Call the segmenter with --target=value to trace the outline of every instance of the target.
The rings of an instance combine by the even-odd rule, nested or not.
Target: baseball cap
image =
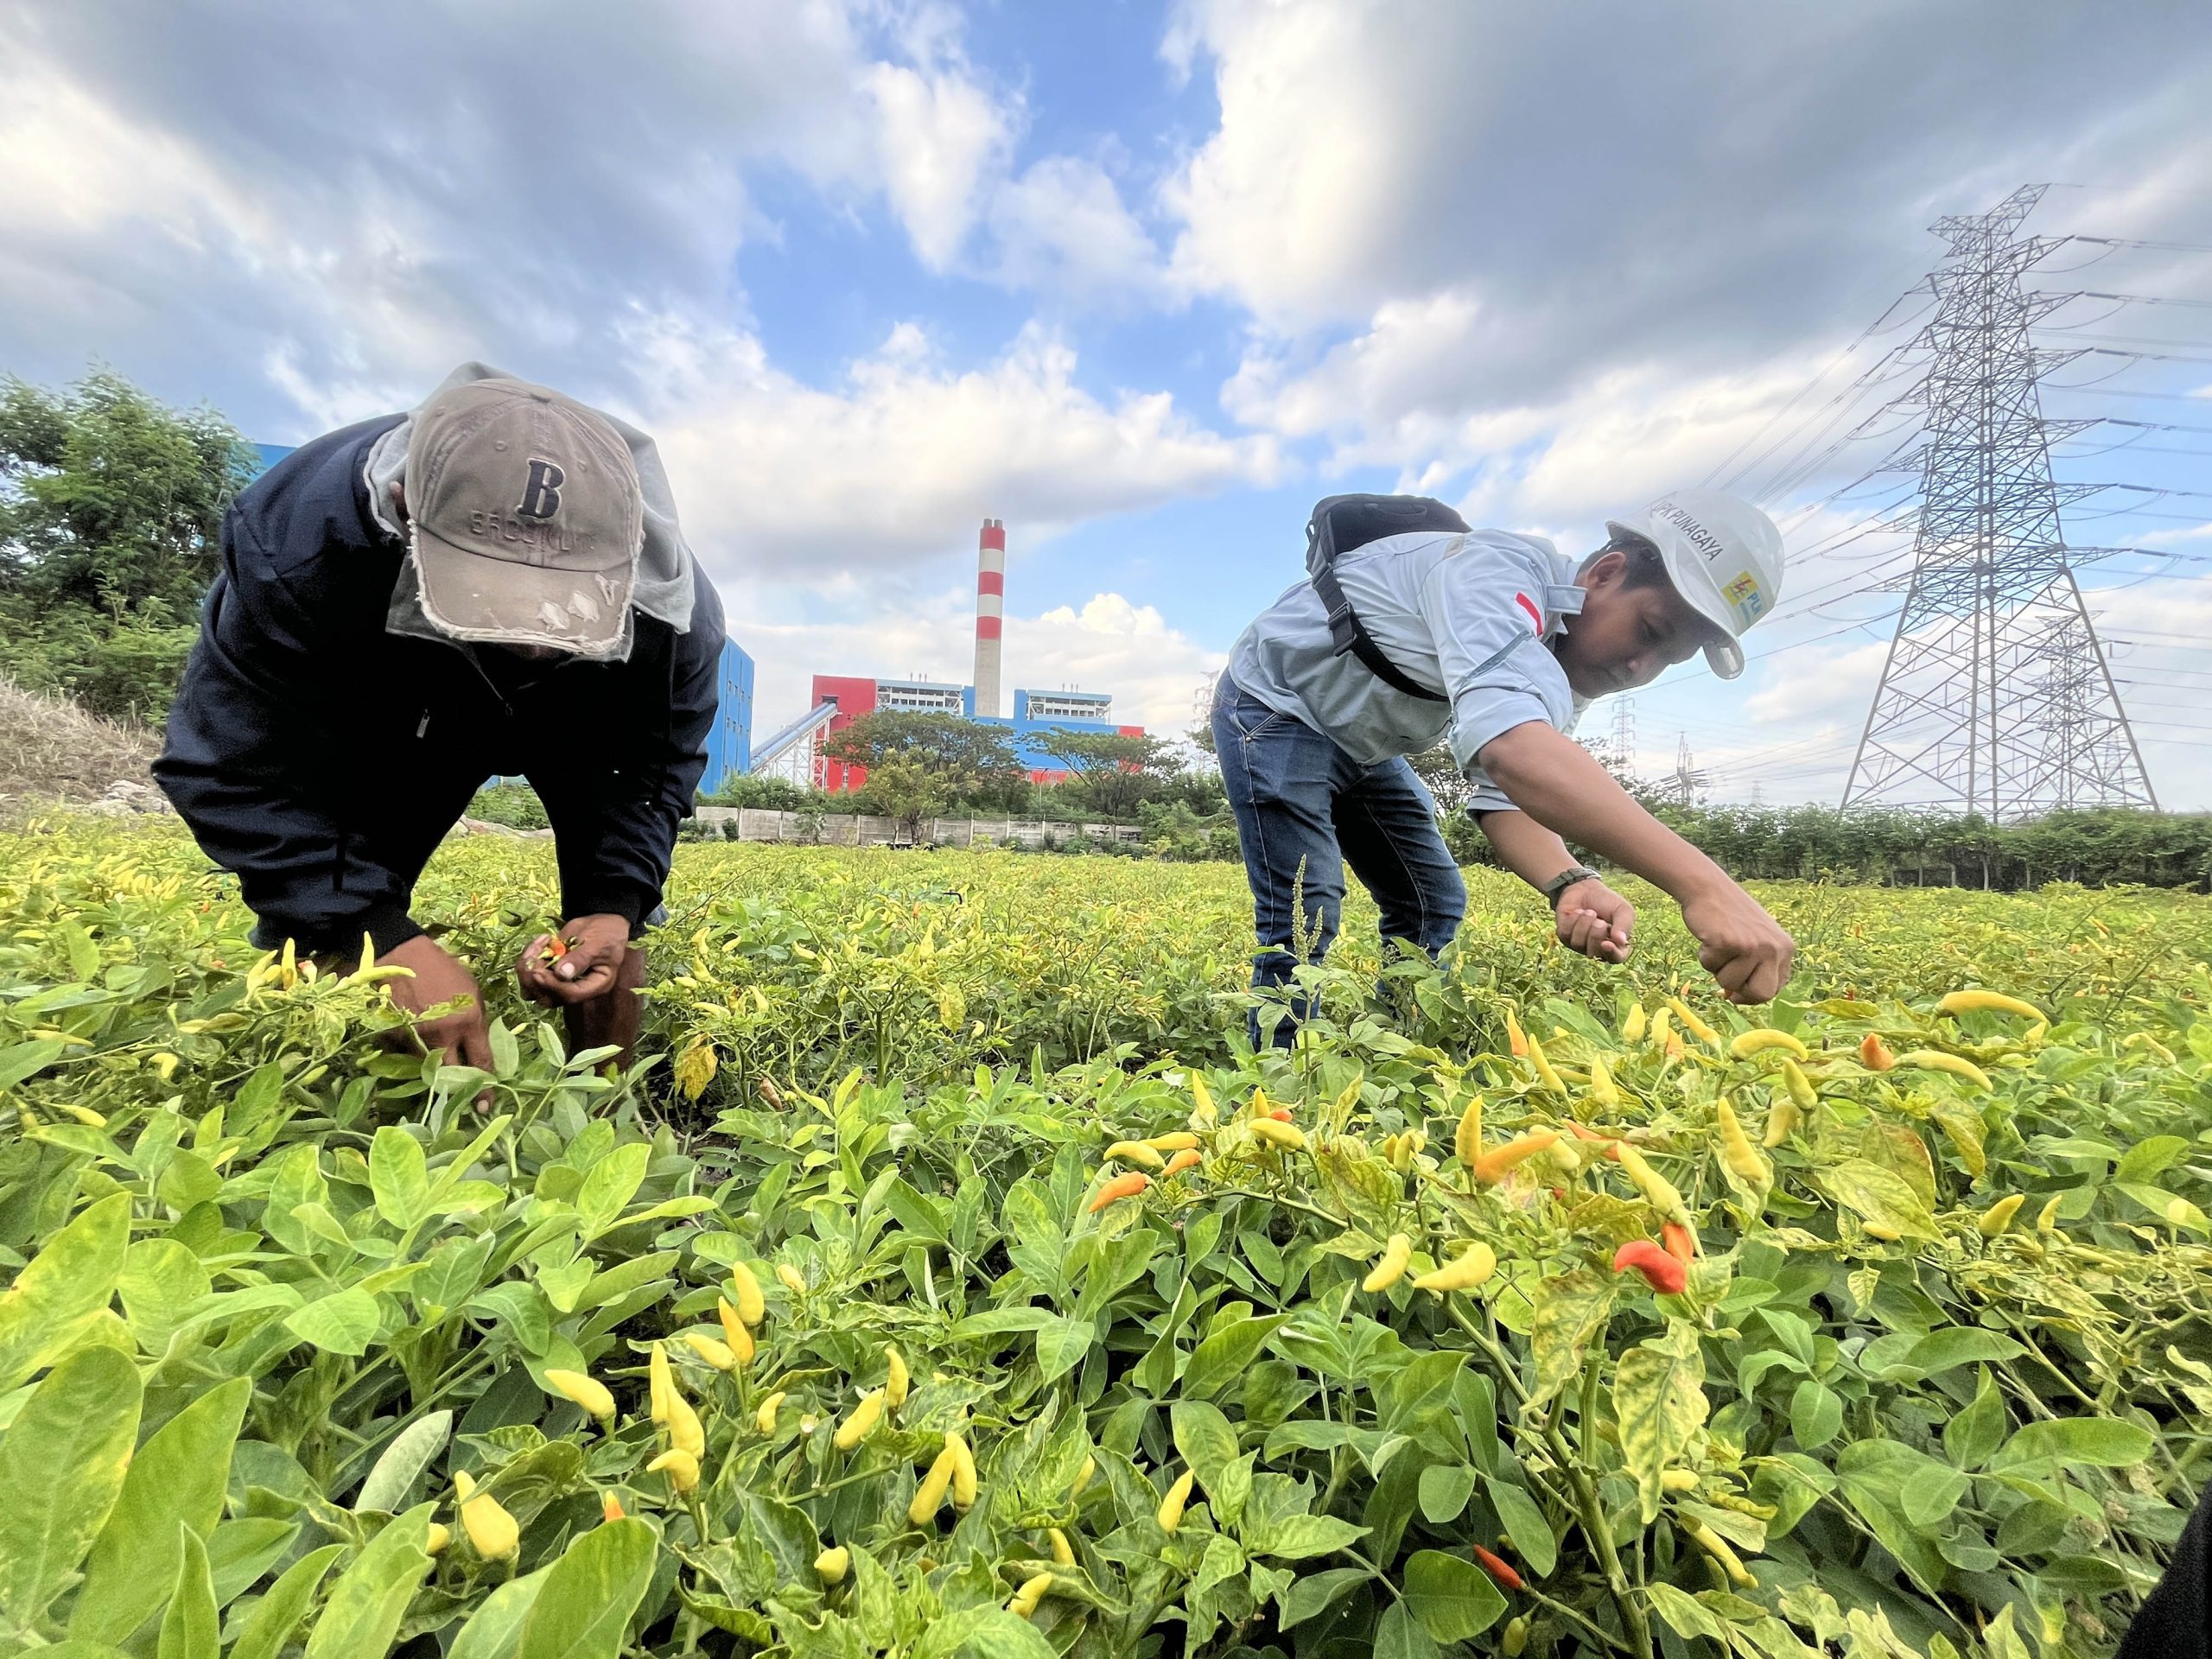
[[[1738,640],[1757,620],[1771,613],[1779,600],[1785,564],[1782,535],[1770,517],[1751,502],[1721,492],[1681,488],[1662,496],[1642,513],[1606,523],[1612,536],[1633,535],[1652,543],[1658,550],[1673,585],[1688,604],[1721,630],[1726,637],[1706,646],[1706,658],[1718,677],[1732,680],[1744,671],[1745,658]]]
[[[416,413],[408,439],[404,488],[423,617],[437,632],[455,640],[544,646],[592,658],[621,654],[627,647],[631,598],[644,537],[642,489],[630,448],[604,416],[555,391],[516,379],[488,378],[452,386]]]

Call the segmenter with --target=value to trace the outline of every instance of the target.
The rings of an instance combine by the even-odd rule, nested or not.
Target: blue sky
[[[2061,249],[2044,285],[2212,301],[2212,48],[2196,7],[1986,3],[1446,5],[1430,0],[1205,0],[1083,6],[891,0],[735,0],[715,7],[396,0],[367,32],[345,10],[253,3],[30,3],[0,12],[0,369],[52,383],[105,362],[175,402],[212,402],[257,439],[283,442],[413,403],[456,361],[476,356],[620,410],[660,440],[691,541],[722,586],[734,632],[759,660],[761,725],[798,711],[813,671],[965,677],[977,521],[1007,521],[1009,677],[1114,691],[1124,717],[1178,729],[1243,623],[1298,575],[1306,507],[1342,488],[1426,489],[1484,522],[1593,546],[1606,517],[1783,446],[1737,481],[1783,518],[1794,556],[1789,591],[1734,688],[1685,670],[1635,700],[1640,765],[1662,769],[1685,736],[1726,798],[1834,798],[1897,602],[1865,591],[1906,543],[1849,530],[1899,493],[1837,492],[1896,441],[1883,421],[1829,454],[1803,423],[1904,333],[1847,347],[1941,257],[1929,223],[2050,181],[2030,227],[2171,245]],[[2143,548],[2087,575],[2169,802],[2212,805],[2212,672],[2200,645],[2212,617],[2212,308],[2079,300],[2043,338],[2198,361],[2080,359],[2050,406],[2208,431],[2101,428],[2059,448],[2060,475],[2208,494],[2110,493],[2082,505],[2071,538]],[[1839,429],[1903,388],[1885,382]]]

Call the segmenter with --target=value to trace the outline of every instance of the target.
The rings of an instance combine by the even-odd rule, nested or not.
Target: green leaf
[[[1617,1364],[1613,1395],[1624,1464],[1637,1483],[1644,1523],[1656,1520],[1663,1503],[1662,1473],[1679,1461],[1703,1427],[1708,1407],[1702,1388],[1704,1369],[1694,1330],[1679,1325],[1662,1339],[1645,1343],[1623,1354]]]
[[[552,1570],[549,1566],[498,1587],[484,1601],[459,1631],[445,1659],[513,1659],[519,1644],[523,1625]]]
[[[613,1659],[621,1649],[628,1624],[652,1581],[657,1550],[656,1534],[643,1520],[627,1519],[597,1527],[578,1537],[553,1567],[544,1586],[522,1623],[518,1659]]]
[[[344,1552],[345,1545],[334,1543],[313,1551],[289,1567],[253,1607],[228,1659],[275,1659],[288,1643],[331,1566]]]
[[[219,1522],[208,1537],[207,1548],[217,1606],[226,1607],[260,1579],[281,1560],[289,1558],[302,1529],[298,1520],[268,1517],[249,1517]]]
[[[1173,1442],[1196,1475],[1218,1522],[1233,1526],[1239,1520],[1250,1489],[1250,1464],[1238,1456],[1238,1436],[1220,1409],[1205,1402],[1179,1400],[1170,1408]]]
[[[1936,1331],[1916,1342],[1906,1353],[1904,1364],[1925,1378],[1965,1364],[2003,1363],[2026,1351],[2020,1344],[1997,1332],[1970,1326],[1953,1326]]]
[[[326,1351],[355,1357],[365,1353],[382,1325],[382,1313],[376,1297],[356,1284],[298,1309],[286,1319],[283,1325],[296,1336]]]
[[[1473,1561],[1433,1549],[1416,1552],[1406,1563],[1402,1583],[1407,1606],[1428,1637],[1445,1643],[1471,1638],[1490,1627],[1507,1609],[1504,1597],[1485,1572]]]
[[[1369,1530],[1334,1516],[1304,1514],[1284,1515],[1252,1528],[1245,1541],[1250,1554],[1281,1560],[1303,1560],[1330,1554],[1352,1545]]]
[[[1817,1381],[1808,1379],[1800,1382],[1793,1392],[1789,1409],[1791,1431],[1801,1450],[1813,1451],[1832,1441],[1841,1430],[1845,1416],[1843,1402],[1834,1391]]]
[[[1529,1338],[1538,1386],[1522,1410],[1534,1411],[1580,1376],[1585,1353],[1609,1322],[1616,1293],[1613,1283],[1593,1270],[1586,1268],[1542,1280],[1534,1295],[1535,1309]]]
[[[369,1162],[372,1190],[378,1214],[394,1228],[404,1231],[423,1217],[429,1211],[429,1191],[426,1154],[421,1141],[401,1127],[389,1124],[379,1128],[373,1137]]]
[[[29,1628],[73,1578],[118,1500],[137,1438],[142,1389],[135,1365],[113,1347],[82,1349],[57,1365],[31,1394],[0,1441],[0,1609],[19,1628]]]
[[[1933,1529],[1951,1513],[1971,1484],[1971,1477],[1961,1471],[1936,1465],[1917,1471],[1905,1480],[1900,1491],[1898,1506],[1907,1520],[1917,1527]]]
[[[1418,1489],[1421,1510],[1425,1519],[1433,1525],[1443,1525],[1461,1515],[1474,1488],[1476,1478],[1474,1471],[1464,1465],[1438,1464],[1422,1469]]]
[[[1814,1178],[1835,1202],[1854,1212],[1866,1221],[1896,1232],[1900,1236],[1939,1241],[1941,1235],[1927,1206],[1904,1179],[1892,1170],[1864,1159],[1845,1159],[1814,1173]]]
[[[1036,1336],[1036,1353],[1043,1382],[1048,1386],[1081,1363],[1096,1338],[1090,1320],[1058,1317],[1050,1324],[1040,1328]]]
[[[634,1141],[624,1144],[595,1162],[586,1174],[576,1203],[586,1239],[594,1238],[613,1225],[642,1185],[650,1164],[652,1148],[646,1142]]]
[[[159,1631],[156,1659],[219,1659],[219,1617],[206,1549],[199,1536],[190,1528],[179,1524],[181,1565]]]
[[[1439,1659],[1441,1650],[1409,1610],[1407,1604],[1402,1600],[1387,1607],[1376,1623],[1373,1649],[1373,1659]]]
[[[131,1200],[128,1193],[118,1192],[91,1205],[48,1240],[18,1274],[0,1305],[0,1396],[10,1393],[73,1344],[77,1334],[111,1300],[126,1259]]]
[[[1974,1401],[1945,1423],[1942,1436],[1946,1451],[1959,1467],[1980,1468],[1999,1446],[2009,1427],[2009,1418],[2004,1401],[1988,1369],[1983,1368]]]
[[[1233,1382],[1238,1380],[1275,1331],[1288,1319],[1288,1314],[1234,1319],[1206,1337],[1196,1348],[1185,1371],[1182,1386],[1185,1396],[1204,1400],[1219,1394]]]
[[[1688,1592],[1664,1582],[1654,1582],[1644,1586],[1644,1592],[1652,1607],[1675,1634],[1686,1642],[1702,1636],[1716,1642],[1725,1655],[1732,1649],[1727,1624]]]
[[[365,1481],[353,1507],[357,1511],[393,1511],[404,1500],[417,1478],[443,1449],[450,1433],[453,1414],[449,1409],[428,1414],[406,1428],[385,1448]]]
[[[2153,1135],[2133,1145],[2120,1160],[2113,1177],[2118,1182],[2143,1182],[2153,1179],[2188,1151],[2190,1142],[2179,1136],[2168,1135]]]
[[[434,1504],[425,1503],[393,1519],[372,1537],[336,1580],[305,1646],[305,1659],[384,1659],[416,1591],[433,1566],[425,1547]]]
[[[2074,1418],[2031,1422],[2015,1432],[1988,1461],[1992,1471],[2016,1470],[2044,1463],[2119,1468],[2130,1467],[2148,1459],[2155,1442],[2150,1433],[2135,1424],[2107,1418]]]
[[[1486,1492],[1509,1540],[1538,1576],[1551,1573],[1557,1562],[1557,1541],[1536,1500],[1520,1484],[1509,1479],[1495,1478],[1487,1483]]]
[[[0,1051],[0,1089],[10,1089],[23,1082],[67,1052],[71,1045],[51,1038],[17,1043]]]
[[[1281,1613],[1277,1622],[1279,1629],[1288,1630],[1323,1612],[1354,1586],[1372,1576],[1365,1567],[1329,1569],[1297,1577],[1279,1596]]]
[[[239,1377],[218,1386],[186,1407],[143,1443],[130,1463],[117,1502],[94,1542],[69,1627],[71,1636],[116,1643],[130,1637],[169,1595],[177,1570],[180,1524],[204,1540],[219,1518],[234,1443],[253,1389],[251,1378]]]

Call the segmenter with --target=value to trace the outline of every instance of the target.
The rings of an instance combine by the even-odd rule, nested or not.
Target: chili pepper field
[[[65,820],[0,841],[0,1651],[190,1659],[677,1656],[1365,1655],[2095,1656],[2110,1653],[2212,1472],[2211,900],[2171,893],[1763,888],[1802,950],[1786,1001],[1747,1016],[1707,988],[1669,906],[1651,902],[1627,969],[1567,957],[1525,889],[1479,870],[1457,957],[1378,967],[1370,909],[1356,902],[1298,1046],[1255,1058],[1243,1045],[1249,912],[1237,868],[1011,855],[708,846],[680,849],[639,1064],[609,1078],[515,993],[513,957],[556,913],[550,849],[473,837],[439,855],[416,905],[487,987],[496,1077],[380,1048],[399,1025],[374,977],[260,957],[235,893],[175,829]]]

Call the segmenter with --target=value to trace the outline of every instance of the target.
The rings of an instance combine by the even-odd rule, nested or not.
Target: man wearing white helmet
[[[1465,888],[1437,827],[1433,801],[1405,759],[1446,741],[1477,790],[1471,809],[1504,864],[1550,899],[1562,944],[1601,960],[1624,961],[1633,943],[1634,907],[1569,853],[1564,836],[1652,882],[1675,898],[1719,988],[1740,1004],[1770,1001],[1789,977],[1795,944],[1764,909],[1703,854],[1650,816],[1568,734],[1590,701],[1639,687],[1701,650],[1721,678],[1742,673],[1741,634],[1776,607],[1784,565],[1780,534],[1770,518],[1750,503],[1716,492],[1679,490],[1608,527],[1608,543],[1577,565],[1541,537],[1471,529],[1447,506],[1420,497],[1340,496],[1319,503],[1308,524],[1308,573],[1241,635],[1217,687],[1212,728],[1256,906],[1255,988],[1287,983],[1300,932],[1325,950],[1338,928],[1346,861],[1377,899],[1384,939],[1407,939],[1433,955],[1451,939],[1465,914]]]

